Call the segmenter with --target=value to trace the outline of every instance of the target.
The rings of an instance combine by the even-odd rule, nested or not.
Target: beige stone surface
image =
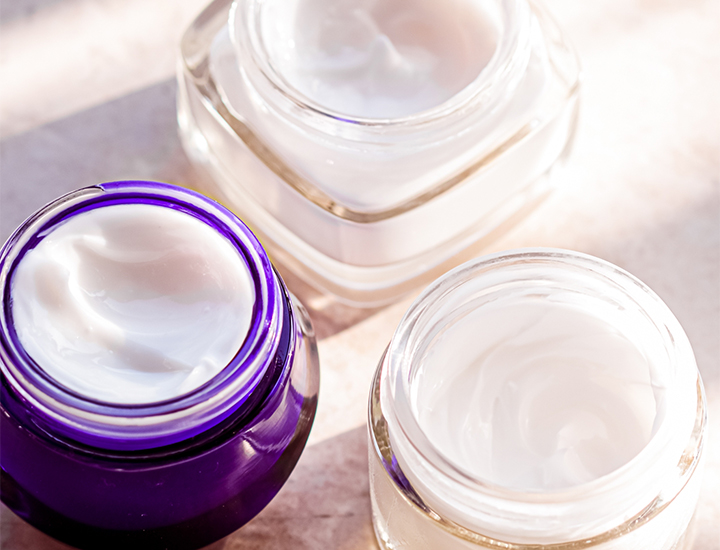
[[[574,249],[607,259],[640,277],[667,302],[688,332],[706,385],[710,414],[704,487],[698,510],[694,550],[720,550],[720,3],[715,0],[546,0],[579,52],[584,70],[581,121],[574,152],[561,176],[564,186],[526,222],[493,246],[491,251],[528,246],[550,246]],[[28,214],[66,191],[103,181],[142,177],[196,186],[197,178],[180,147],[175,128],[173,71],[178,37],[205,0],[0,0],[0,240],[4,240]],[[286,486],[264,512],[242,529],[211,548],[228,550],[264,548],[365,550],[374,548],[368,497],[365,420],[367,392],[375,366],[409,300],[381,310],[359,311],[336,305],[288,275],[289,286],[308,303],[320,337],[322,384],[317,420],[306,451]],[[2,506],[0,516],[0,547],[4,550],[55,550],[67,547],[32,529]]]

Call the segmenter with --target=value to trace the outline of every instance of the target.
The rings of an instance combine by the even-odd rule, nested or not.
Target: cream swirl
[[[516,304],[489,303],[455,321],[432,344],[414,376],[414,406],[419,423],[432,443],[451,461],[482,479],[508,488],[531,491],[557,490],[592,481],[621,467],[639,453],[652,437],[661,389],[653,386],[652,366],[640,350],[622,332],[601,317],[573,305],[530,297]]]
[[[432,108],[451,98],[474,80],[488,63],[496,48],[497,30],[485,3],[475,0],[389,0],[285,0],[264,2],[262,32],[264,44],[276,69],[288,83],[321,106],[348,115],[372,118],[393,118],[406,116]]]
[[[21,259],[12,280],[12,313],[18,336],[27,353],[51,378],[77,393],[103,402],[140,404],[171,399],[197,388],[215,376],[235,356],[248,331],[255,296],[248,267],[231,243],[211,227],[192,216],[164,207],[136,204],[101,207],[75,216],[55,228]]]

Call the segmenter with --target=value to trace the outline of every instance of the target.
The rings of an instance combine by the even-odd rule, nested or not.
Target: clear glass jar
[[[216,0],[198,17],[182,38],[179,71],[178,121],[183,142],[190,157],[211,174],[208,192],[224,201],[252,226],[273,255],[309,282],[355,305],[372,305],[390,301],[429,281],[473,254],[539,204],[553,187],[548,176],[568,151],[576,126],[580,69],[575,55],[546,11],[535,0],[496,0],[480,3],[498,38],[488,66],[466,88],[434,108],[398,118],[376,119],[349,116],[317,104],[290,85],[277,68],[262,35],[273,14],[272,3],[255,0]]]
[[[689,548],[688,527],[696,506],[701,480],[701,463],[706,414],[703,388],[689,342],[680,325],[664,303],[640,281],[611,264],[583,254],[551,249],[527,249],[488,256],[459,267],[431,285],[412,305],[401,322],[379,366],[371,389],[369,417],[370,487],[374,527],[381,549],[407,549],[600,550],[676,550]],[[569,306],[593,316],[601,316],[648,361],[643,371],[653,398],[652,436],[628,462],[590,481],[546,490],[499,483],[489,475],[479,475],[450,456],[421,421],[423,376],[427,378],[426,365],[439,349],[447,370],[460,358],[471,357],[486,343],[493,347],[492,331],[482,331],[450,348],[441,344],[490,308],[501,312],[528,302]],[[527,358],[525,332],[521,331],[509,344],[521,358]],[[510,410],[510,418],[520,417],[527,400]],[[551,389],[568,379],[544,377]],[[521,379],[532,380],[532,370],[526,370]],[[597,369],[587,375],[589,380],[599,377]],[[516,315],[511,322],[522,325],[523,319]],[[513,363],[505,362],[501,369],[513,369]],[[434,416],[447,413],[434,408]],[[565,414],[562,423],[574,421]],[[551,346],[563,346],[557,339]],[[514,453],[501,460],[513,460]]]
[[[0,456],[3,502],[20,517],[47,534],[79,548],[199,548],[225,536],[252,518],[274,497],[292,471],[307,440],[316,409],[319,375],[315,339],[307,313],[292,299],[255,237],[232,213],[211,200],[178,187],[148,182],[117,182],[85,188],[63,196],[34,214],[11,236],[0,253],[0,287],[3,293],[0,326],[1,407]],[[23,348],[14,325],[10,291],[15,271],[24,256],[54,229],[78,214],[121,204],[153,205],[182,212],[203,222],[232,244],[246,261],[256,296],[248,334],[236,355],[221,372],[193,391],[160,402],[133,404],[103,403],[68,389],[45,373]]]

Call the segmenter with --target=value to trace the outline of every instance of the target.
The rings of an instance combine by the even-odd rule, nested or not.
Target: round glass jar
[[[182,38],[179,71],[178,120],[185,149],[193,160],[209,172],[208,191],[221,197],[253,227],[273,255],[310,283],[354,305],[372,305],[391,301],[436,277],[474,254],[538,205],[551,190],[550,172],[567,153],[575,130],[578,106],[579,70],[576,56],[544,9],[535,0],[478,0],[471,4],[484,14],[483,30],[493,39],[493,50],[485,66],[467,86],[442,103],[419,112],[396,117],[372,118],[348,114],[319,104],[292,85],[274,48],[288,21],[276,22],[288,8],[275,1],[243,0],[215,0],[196,20]]]
[[[103,184],[69,193],[35,213],[9,238],[0,255],[0,287],[2,291],[2,315],[0,319],[0,365],[2,374],[0,452],[3,502],[24,520],[53,537],[79,548],[200,548],[231,533],[255,516],[278,492],[291,473],[306,443],[316,410],[319,376],[317,351],[312,327],[304,309],[291,297],[256,238],[240,220],[222,206],[196,193],[165,184],[129,181]],[[85,214],[120,205],[150,205],[187,215],[211,228],[247,266],[255,296],[246,337],[230,362],[210,380],[188,392],[163,401],[136,404],[104,402],[73,391],[48,375],[24,348],[13,321],[12,292],[13,278],[22,260],[58,228]]]
[[[528,249],[491,255],[460,266],[430,286],[409,309],[400,324],[378,368],[371,391],[369,407],[370,488],[375,532],[382,549],[401,549],[606,550],[676,550],[689,548],[689,525],[696,506],[701,480],[701,463],[706,414],[703,388],[688,339],[667,306],[647,287],[631,275],[607,262],[579,253],[549,249]],[[482,450],[463,463],[448,445],[438,445],[439,438],[427,421],[428,396],[442,392],[442,384],[432,385],[430,394],[425,390],[433,361],[450,372],[467,358],[486,383],[527,398],[516,401],[489,400],[496,413],[506,409],[523,431],[522,445],[540,433],[538,418],[569,398],[563,393],[576,372],[586,383],[604,385],[603,395],[644,388],[650,395],[649,435],[628,461],[585,480],[543,488],[543,484],[498,482],[500,472],[526,450],[503,446],[513,430],[493,431],[485,423],[479,436],[500,458],[482,472],[472,467],[482,461]],[[566,365],[561,376],[536,371],[545,356],[555,361],[553,350],[563,348],[570,337],[559,331],[557,340],[544,337],[545,347],[537,350],[531,336],[533,329],[517,312],[529,304],[565,308],[592,319],[601,319],[609,338],[618,338],[639,352],[640,363],[619,366],[616,380],[602,376],[607,339],[594,340],[598,331],[588,331],[582,321],[569,329],[586,358],[599,357],[596,365]],[[486,344],[494,354],[505,345],[518,362],[530,365],[519,378],[508,378],[516,365],[512,360],[499,362],[500,384],[489,373],[485,354],[481,364],[476,355]],[[633,421],[626,403],[600,400],[595,420],[584,425],[603,435],[614,431],[597,428],[602,415],[615,415],[618,427]],[[582,403],[570,414],[562,413],[554,432],[572,438],[571,424],[582,421],[588,401],[583,386],[576,386],[569,397]],[[490,312],[512,312],[503,323],[490,316],[483,330],[475,331],[473,323]],[[522,327],[508,342],[492,339],[506,328],[493,329],[493,325],[516,325]],[[544,436],[534,443],[545,452],[553,441]],[[544,391],[549,396],[533,414],[528,414]],[[449,411],[434,406],[430,414],[439,419]],[[573,461],[563,461],[558,471],[563,474],[572,469]],[[620,447],[626,443],[609,437],[607,448]],[[453,338],[469,326],[472,338]],[[604,450],[598,446],[587,453],[591,460]],[[449,406],[465,407],[460,394]],[[549,317],[542,317],[539,327],[549,326]],[[639,368],[638,374],[622,374]]]

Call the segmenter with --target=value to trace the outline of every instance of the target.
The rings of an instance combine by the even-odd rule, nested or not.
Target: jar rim
[[[494,109],[507,90],[516,87],[530,58],[531,11],[529,5],[522,0],[497,0],[502,21],[495,50],[488,63],[468,85],[445,101],[431,108],[400,117],[375,118],[346,114],[319,104],[298,90],[286,80],[273,64],[262,38],[261,22],[264,0],[233,0],[228,21],[230,36],[239,59],[247,57],[252,60],[252,64],[242,64],[256,85],[260,82],[283,112],[301,109],[307,124],[315,127],[327,125],[364,130],[373,134],[384,135],[388,132],[405,132],[409,129],[439,124],[447,124],[464,118],[470,110],[481,108],[488,110]]]
[[[655,497],[673,498],[686,482],[689,475],[682,465],[689,461],[696,465],[701,449],[701,434],[705,424],[704,395],[691,347],[679,323],[661,299],[643,283],[625,271],[607,262],[585,254],[558,249],[530,248],[503,252],[479,258],[455,269],[438,280],[424,291],[407,311],[394,335],[382,364],[381,400],[394,450],[400,462],[404,462],[403,452],[417,454],[411,461],[417,471],[410,474],[435,476],[444,495],[454,490],[462,506],[477,506],[484,511],[497,508],[502,503],[511,503],[523,517],[536,518],[552,513],[575,514],[576,510],[568,511],[567,504],[577,506],[577,515],[584,509],[596,509],[599,502],[608,502],[619,489],[631,484],[639,495],[636,513],[650,504]],[[423,431],[412,409],[411,372],[416,344],[423,335],[423,322],[458,288],[484,271],[503,269],[510,265],[532,265],[539,262],[562,268],[571,267],[586,271],[589,275],[605,278],[648,308],[653,319],[658,318],[658,334],[667,345],[673,365],[682,367],[683,371],[674,375],[684,399],[689,405],[681,422],[673,424],[665,419],[642,450],[628,462],[615,470],[594,480],[558,490],[528,491],[505,487],[467,471],[443,454]],[[599,533],[583,532],[582,537],[590,537]],[[584,529],[587,522],[578,519],[578,525]],[[681,482],[676,480],[679,467]],[[673,425],[681,434],[673,433]]]
[[[0,368],[13,389],[33,406],[39,421],[50,431],[87,445],[114,450],[139,450],[172,444],[196,435],[217,424],[242,407],[253,392],[266,390],[263,385],[270,377],[265,376],[271,365],[274,351],[279,345],[282,294],[269,259],[259,242],[248,228],[225,207],[193,191],[168,184],[144,181],[119,181],[105,183],[73,191],[55,200],[31,216],[17,229],[0,250],[0,288],[3,306],[0,317]],[[199,387],[173,398],[150,403],[126,404],[103,402],[73,391],[52,378],[24,350],[13,325],[11,294],[12,277],[21,259],[56,227],[73,216],[96,209],[120,204],[147,204],[179,211],[192,216],[216,231],[236,249],[249,272],[255,296],[248,333],[236,354],[221,371]]]

